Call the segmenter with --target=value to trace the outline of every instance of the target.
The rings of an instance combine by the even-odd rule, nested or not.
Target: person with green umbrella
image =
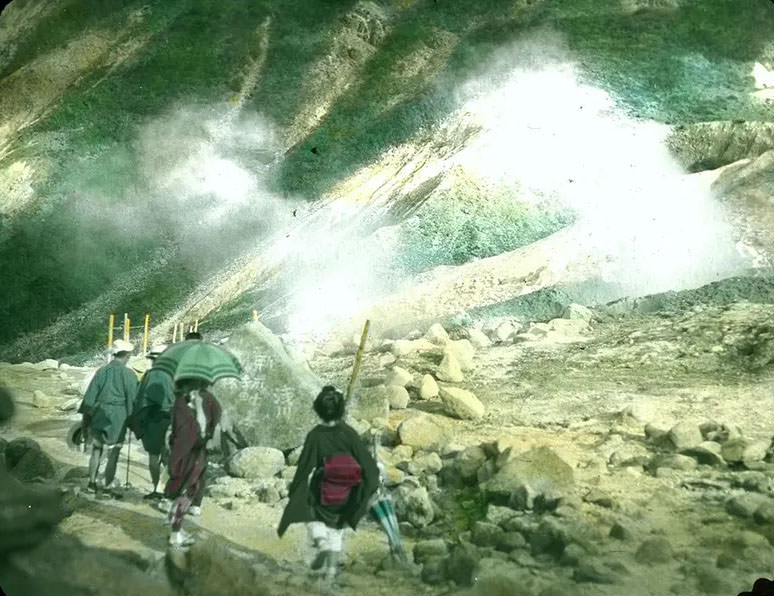
[[[200,490],[200,486],[207,466],[206,444],[212,437],[221,415],[221,407],[215,398],[208,390],[210,384],[208,380],[194,377],[178,379],[175,384],[175,393],[176,397],[173,409],[170,440],[170,460],[169,471],[170,477],[165,488],[165,497],[173,501],[169,514],[169,520],[171,527],[169,542],[171,546],[187,546],[193,542],[193,538],[182,530],[183,519]]]
[[[105,488],[108,489],[114,480],[119,456],[125,438],[128,418],[132,412],[133,402],[138,386],[138,380],[135,373],[128,368],[127,364],[135,347],[130,343],[120,339],[115,341],[112,347],[114,358],[110,363],[97,370],[87,389],[79,410],[83,415],[83,427],[88,429],[88,434],[92,442],[92,450],[89,463],[89,480],[86,491],[98,493],[96,479],[104,449],[108,448],[108,455],[105,471]],[[121,497],[120,493],[111,492],[106,489],[104,496]]]

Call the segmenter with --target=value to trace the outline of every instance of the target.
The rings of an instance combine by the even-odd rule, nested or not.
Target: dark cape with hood
[[[115,359],[108,364],[97,370],[87,389],[80,407],[79,411],[87,416],[89,435],[97,438],[104,444],[113,444],[122,443],[125,437],[127,418],[132,414],[133,402],[138,386],[138,380],[136,374],[126,367],[121,360]]]
[[[144,449],[150,454],[158,455],[162,453],[164,446],[164,439],[170,423],[172,406],[174,399],[174,384],[171,376],[162,370],[151,368],[144,376],[140,384],[134,402],[133,414],[130,420],[130,426],[138,439],[142,440]]]
[[[284,511],[277,530],[280,537],[284,534],[290,524],[320,521],[331,527],[342,528],[347,525],[355,529],[359,521],[367,513],[369,501],[378,486],[379,470],[373,457],[354,429],[341,420],[332,426],[320,424],[310,431],[306,438],[298,463],[297,471],[289,488],[289,501]],[[351,490],[348,500],[343,506],[324,506],[320,504],[319,474],[315,474],[310,483],[310,475],[323,467],[325,459],[335,454],[349,454],[360,464],[362,476],[361,483]]]

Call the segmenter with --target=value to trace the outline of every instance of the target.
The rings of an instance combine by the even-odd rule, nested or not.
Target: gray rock
[[[445,579],[446,563],[445,558],[438,556],[433,556],[427,558],[423,563],[421,574],[422,581],[430,585],[437,585],[443,583]]]
[[[578,583],[615,584],[620,582],[623,575],[628,575],[628,570],[620,561],[616,564],[608,561],[590,560],[582,560],[578,564],[573,573],[572,577],[574,581]]]
[[[40,390],[34,390],[33,394],[32,403],[36,408],[48,408],[54,406],[55,400]]]
[[[285,465],[285,461],[284,454],[280,450],[269,447],[248,447],[239,451],[228,461],[227,468],[228,472],[233,476],[250,479],[270,478],[279,472]]]
[[[647,463],[651,455],[649,450],[644,446],[638,443],[630,442],[625,444],[619,449],[612,453],[609,459],[611,465],[622,467],[633,466],[641,466]]]
[[[22,456],[14,466],[9,466],[9,470],[14,477],[23,482],[28,482],[38,478],[49,479],[55,477],[55,470],[51,459],[45,453],[38,449],[28,449]]]
[[[482,521],[476,521],[473,526],[471,532],[471,542],[476,545],[482,547],[490,547],[495,548],[502,542],[506,532],[498,525]]]
[[[459,364],[462,371],[469,371],[473,369],[473,361],[475,353],[475,349],[469,340],[465,339],[461,339],[459,340],[451,341],[446,344],[444,348],[444,353],[451,353]]]
[[[553,507],[575,485],[572,468],[547,447],[539,447],[510,458],[492,479],[487,481],[483,487],[489,502],[502,505],[508,505],[518,509],[533,508],[537,499],[540,506]]]
[[[72,411],[77,409],[82,401],[81,398],[72,398],[67,400],[60,405],[59,408],[60,411]]]
[[[435,516],[435,509],[426,488],[413,483],[409,483],[408,480],[396,488],[395,494],[395,509],[399,519],[403,519],[411,523],[414,527],[423,528],[429,525],[433,520]]]
[[[614,501],[609,495],[593,487],[583,498],[583,501],[588,503],[595,504],[602,507],[609,508],[614,508]]]
[[[770,488],[770,483],[769,479],[764,473],[756,471],[746,471],[740,473],[734,477],[732,484],[734,486],[741,487],[749,491],[764,493],[768,493]]]
[[[465,449],[458,453],[454,459],[445,464],[441,474],[445,483],[452,486],[460,486],[477,481],[478,470],[483,466],[487,459],[486,454],[482,448],[478,446],[473,446]]]
[[[435,557],[446,557],[448,554],[448,548],[446,542],[441,538],[435,538],[437,539],[423,540],[415,543],[413,550],[414,561],[420,564],[425,562],[428,558]]]
[[[424,453],[418,454],[408,463],[407,470],[410,474],[418,476],[426,473],[435,474],[441,471],[443,464],[439,455],[434,452]]]
[[[445,574],[445,578],[461,586],[469,586],[473,584],[477,567],[480,560],[480,556],[473,545],[463,543],[454,547],[445,562],[444,568]]]
[[[444,351],[443,358],[437,369],[436,375],[439,380],[455,383],[462,382],[464,378],[461,368],[456,356],[448,349]]]
[[[687,449],[681,451],[681,454],[695,458],[698,463],[703,465],[718,466],[724,466],[725,462],[721,454],[721,445],[713,441],[705,441],[697,446]]]
[[[557,558],[561,556],[566,546],[572,542],[568,532],[556,518],[550,517],[546,517],[531,534],[529,539],[532,555],[534,556],[546,554]]]
[[[483,417],[485,410],[483,405],[477,397],[472,392],[456,387],[440,387],[440,394],[441,399],[447,412],[461,419],[477,420]]]
[[[429,329],[425,335],[425,338],[431,342],[438,345],[442,345],[446,344],[450,340],[449,336],[447,332],[440,323],[434,323]]]
[[[372,420],[376,418],[389,418],[389,405],[390,393],[386,385],[379,385],[377,386],[363,389],[353,398],[353,402],[349,407],[349,412],[351,416],[362,420]]]
[[[311,405],[324,383],[312,373],[305,362],[294,359],[287,351],[278,337],[257,321],[238,329],[230,335],[227,347],[240,361],[245,371],[239,381],[227,380],[218,383],[218,398],[239,422],[239,428],[250,445],[267,445],[281,449],[289,449],[301,445],[307,432],[317,421]]]
[[[489,504],[487,508],[486,516],[485,517],[486,521],[501,526],[510,519],[518,515],[518,512],[510,508],[506,507]]]
[[[411,372],[399,366],[394,366],[386,377],[385,382],[386,385],[396,385],[404,388],[408,385],[413,382],[413,376]]]
[[[615,522],[611,528],[609,535],[611,537],[623,541],[629,541],[632,537],[632,532],[624,525],[619,522]]]
[[[750,461],[761,461],[765,457],[768,446],[766,442],[757,441],[753,442],[743,438],[729,440],[722,445],[721,454],[725,461],[729,463],[740,463]]]
[[[476,594],[485,595],[517,595],[534,594],[537,584],[536,579],[529,570],[511,561],[501,559],[497,557],[498,553],[493,553],[493,556],[484,558],[479,561],[476,572]]]
[[[664,537],[655,537],[644,540],[640,545],[635,554],[636,561],[642,564],[649,565],[661,564],[670,562],[675,558],[670,544]]]
[[[236,478],[226,476],[218,478],[214,483],[208,485],[206,490],[209,495],[214,498],[224,498],[228,499],[235,498],[245,498],[249,496],[253,493],[252,485],[247,481],[241,478]]]
[[[410,401],[409,394],[405,387],[397,385],[387,385],[387,392],[389,405],[391,409],[405,409],[408,405]]]
[[[751,519],[760,506],[767,502],[767,498],[762,495],[756,494],[746,493],[729,498],[726,504],[726,511],[731,514],[740,517]]]
[[[498,343],[505,343],[511,341],[514,334],[515,334],[516,330],[512,324],[507,321],[503,321],[494,331],[494,340]]]
[[[691,471],[697,468],[698,464],[696,459],[684,454],[671,454],[663,457],[656,457],[650,467],[661,468],[669,468],[674,470]]]
[[[439,395],[439,387],[437,383],[432,375],[425,374],[422,379],[420,387],[420,397],[426,400],[434,398]]]
[[[429,414],[420,412],[405,419],[398,427],[398,435],[401,443],[415,448],[436,451],[442,448],[444,444],[448,443],[451,435],[448,425],[443,418]]]
[[[32,368],[39,371],[54,370],[59,369],[59,362],[54,359],[46,359],[32,365]]]
[[[774,502],[770,501],[765,502],[760,504],[758,508],[754,511],[753,517],[756,522],[760,524],[768,524],[774,522]]]
[[[690,421],[682,421],[671,428],[668,434],[668,438],[673,448],[677,451],[695,447],[702,443],[704,440],[698,426],[694,423]]]
[[[487,335],[480,330],[474,328],[468,329],[468,338],[472,345],[477,349],[484,348],[491,346],[491,341]]]
[[[567,306],[562,314],[563,318],[571,320],[581,320],[587,323],[590,323],[593,317],[592,311],[588,308],[580,304],[572,303]]]

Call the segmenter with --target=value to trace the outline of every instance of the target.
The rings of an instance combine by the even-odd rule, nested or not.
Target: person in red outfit
[[[183,546],[193,543],[193,538],[182,530],[182,521],[193,501],[199,493],[207,465],[206,443],[211,439],[220,420],[222,409],[216,399],[208,390],[209,385],[206,381],[198,379],[184,379],[176,382],[175,389],[176,398],[172,411],[171,432],[169,441],[170,451],[169,479],[165,488],[165,498],[173,500],[169,515],[171,530],[169,542],[174,546]]]

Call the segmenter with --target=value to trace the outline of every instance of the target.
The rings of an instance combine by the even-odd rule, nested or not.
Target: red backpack
[[[358,462],[350,454],[336,454],[324,460],[323,472],[320,484],[320,503],[325,506],[346,504],[352,488],[360,484],[361,480],[361,468]]]

